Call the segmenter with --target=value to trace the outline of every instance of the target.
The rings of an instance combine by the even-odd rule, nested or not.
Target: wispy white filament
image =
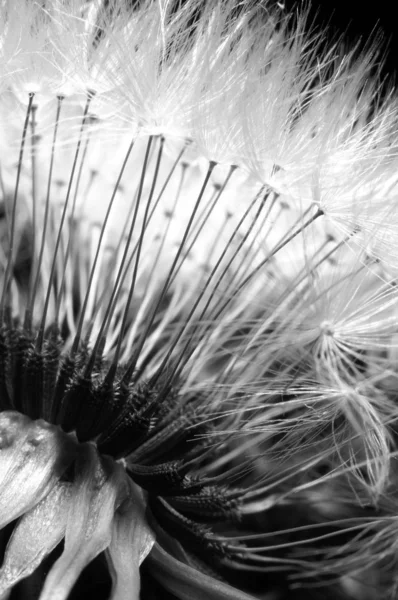
[[[191,398],[203,398],[203,423],[209,425],[207,459],[186,469],[191,476],[230,477],[244,487],[237,502],[240,514],[258,520],[258,540],[245,546],[248,536],[210,533],[240,553],[245,575],[285,570],[287,585],[298,586],[323,577],[358,599],[362,589],[352,583],[366,565],[387,574],[380,593],[391,592],[397,581],[387,562],[396,560],[396,544],[387,549],[392,534],[386,524],[396,520],[396,403],[398,325],[396,271],[398,251],[398,106],[395,92],[382,86],[375,49],[345,50],[338,42],[326,46],[319,32],[308,32],[305,11],[294,19],[267,3],[144,0],[135,10],[128,3],[68,0],[40,2],[0,1],[0,186],[4,216],[0,240],[1,311],[39,331],[35,349],[42,349],[50,325],[59,328],[64,355],[83,346],[93,349],[89,364],[103,361],[109,366],[108,381],[113,381],[122,363],[129,374],[153,382],[162,400],[172,383],[178,390],[182,411],[189,412]],[[140,503],[123,488],[125,472],[118,463],[109,477],[96,481],[93,473],[104,468],[92,447],[63,516],[66,525],[45,543],[38,525],[37,549],[18,562],[19,537],[52,510],[52,497],[68,487],[53,481],[52,451],[35,455],[35,477],[28,477],[33,461],[23,460],[23,448],[0,449],[0,470],[12,465],[4,477],[20,482],[24,497],[31,495],[33,504],[20,505],[8,494],[0,508],[0,520],[25,515],[12,540],[1,573],[5,589],[30,573],[65,533],[65,549],[48,576],[41,599],[66,598],[84,566],[105,549],[114,582],[112,598],[125,600],[129,586],[139,595],[138,568],[154,542]],[[190,563],[175,582],[177,558],[164,558],[160,541],[151,555],[161,583],[180,598],[189,597]],[[302,515],[292,538],[287,524],[264,525],[279,510]],[[202,574],[202,585],[217,597],[232,598],[232,591]],[[327,536],[355,530],[349,542],[332,543]],[[132,450],[130,465],[145,457],[145,447]],[[310,534],[314,526],[334,528],[332,532]],[[123,572],[129,559],[135,561],[131,576]],[[50,420],[52,407],[47,405],[44,416]],[[234,596],[244,598],[249,586]],[[138,544],[129,545],[137,530]]]

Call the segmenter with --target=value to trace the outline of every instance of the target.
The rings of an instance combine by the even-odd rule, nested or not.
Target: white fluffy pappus
[[[397,290],[394,261],[397,251],[397,98],[393,89],[382,87],[376,51],[328,41],[307,25],[307,9],[293,17],[271,2],[127,0],[59,0],[48,2],[0,1],[0,411],[0,545],[4,558],[0,571],[0,594],[21,599],[37,589],[40,600],[65,599],[73,593],[117,600],[158,598],[244,600],[306,597],[363,598],[395,597],[397,554],[390,527],[397,519]]]

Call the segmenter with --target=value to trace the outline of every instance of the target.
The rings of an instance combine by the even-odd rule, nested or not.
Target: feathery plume
[[[90,595],[117,600],[157,598],[246,600],[309,597],[362,599],[395,598],[397,586],[395,527],[397,516],[396,468],[397,288],[395,279],[398,111],[395,91],[383,88],[374,47],[346,49],[339,41],[326,46],[322,36],[307,26],[307,10],[294,17],[270,1],[128,0],[0,0],[0,280],[0,543],[3,559],[0,571],[0,597],[57,600]]]

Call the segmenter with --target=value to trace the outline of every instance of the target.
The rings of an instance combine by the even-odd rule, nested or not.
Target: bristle
[[[282,598],[286,597],[389,598],[396,597],[396,425],[397,292],[396,277],[397,102],[395,91],[382,83],[376,42],[350,48],[338,40],[329,42],[307,24],[307,8],[294,17],[269,1],[202,0],[137,2],[61,0],[44,2],[0,1],[0,281],[0,479],[0,523],[14,521],[0,576],[0,595],[49,561],[41,599],[67,598],[83,569],[105,550],[113,585],[112,599],[138,598],[140,563],[144,581],[152,580],[173,598]],[[52,530],[47,541],[43,535],[44,520]]]

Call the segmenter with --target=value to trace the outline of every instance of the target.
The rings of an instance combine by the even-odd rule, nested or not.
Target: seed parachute
[[[307,9],[292,15],[274,1],[199,0],[0,0],[0,599],[57,600],[91,597],[115,600],[277,600],[304,598],[369,600],[396,597],[398,588],[397,403],[398,315],[396,269],[398,254],[398,104],[394,88],[382,81],[380,59],[374,46],[349,48],[309,26]]]

